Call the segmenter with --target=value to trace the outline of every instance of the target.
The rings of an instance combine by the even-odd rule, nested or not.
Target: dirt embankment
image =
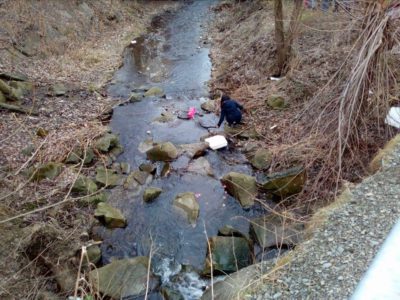
[[[225,1],[215,7],[216,17],[211,27],[213,70],[211,87],[214,92],[221,91],[229,94],[244,104],[247,111],[246,118],[248,125],[255,128],[260,137],[258,144],[272,151],[273,159],[270,172],[278,171],[294,165],[302,165],[307,169],[308,177],[307,183],[294,206],[308,213],[333,199],[340,168],[340,179],[356,183],[366,175],[365,168],[372,157],[392,134],[382,122],[383,113],[378,117],[364,112],[364,131],[358,133],[359,137],[354,148],[344,153],[342,167],[338,167],[337,149],[332,146],[338,111],[340,97],[358,53],[355,45],[361,31],[354,19],[342,11],[336,12],[330,11],[325,13],[319,10],[304,10],[301,16],[299,29],[293,47],[293,54],[288,66],[289,72],[279,81],[271,80],[271,76],[276,74],[276,56],[273,2],[264,1],[242,2]],[[273,108],[268,102],[275,99],[280,97],[282,106]],[[290,20],[291,4],[285,3],[285,19]],[[390,59],[399,62],[399,55],[393,50]],[[395,82],[388,94],[396,95]],[[364,103],[375,103],[374,95]],[[391,64],[393,70],[397,70],[396,64]]]
[[[92,172],[94,164],[62,167],[61,175],[55,178],[38,181],[29,180],[29,169],[47,162],[59,163],[64,161],[75,147],[87,149],[97,137],[107,130],[106,124],[98,118],[115,104],[106,94],[104,86],[121,63],[123,49],[135,38],[145,33],[153,17],[168,9],[175,9],[178,3],[171,1],[124,1],[120,0],[78,1],[18,1],[0,1],[0,71],[3,82],[21,92],[18,99],[0,98],[0,102],[23,108],[33,113],[16,113],[5,108],[0,109],[0,284],[0,299],[55,299],[54,291],[63,296],[70,295],[77,269],[76,252],[87,239],[91,221],[91,207],[77,205],[75,201],[70,201],[70,187],[77,172],[88,173]],[[24,75],[28,79],[22,84],[5,74]],[[101,161],[107,158],[99,153],[95,153],[96,160]],[[12,221],[3,222],[16,216],[21,216]],[[54,205],[62,201],[64,205]]]

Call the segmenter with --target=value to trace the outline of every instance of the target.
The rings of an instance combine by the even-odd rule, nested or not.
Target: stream
[[[146,186],[160,187],[163,191],[155,201],[148,203],[143,202],[143,192],[136,194],[122,188],[113,189],[109,202],[120,209],[127,219],[128,227],[121,229],[102,229],[102,264],[108,263],[113,259],[148,255],[153,246],[153,268],[155,273],[161,276],[162,284],[180,292],[187,299],[199,299],[205,287],[209,284],[208,280],[200,277],[197,272],[203,269],[207,251],[207,236],[215,236],[223,225],[230,225],[244,233],[249,231],[249,219],[264,214],[263,208],[256,206],[249,210],[243,210],[238,201],[226,193],[219,179],[225,174],[231,171],[253,174],[252,169],[243,155],[231,145],[219,151],[208,150],[205,157],[210,163],[214,173],[213,177],[190,173],[186,169],[191,159],[181,156],[171,164],[171,173],[166,177],[156,177]],[[134,170],[141,164],[147,162],[145,153],[139,149],[142,142],[151,139],[156,142],[170,141],[175,145],[199,142],[201,137],[208,134],[207,130],[198,125],[198,119],[211,124],[216,124],[219,118],[213,113],[196,116],[194,120],[184,120],[176,118],[172,122],[162,123],[153,121],[163,112],[168,111],[176,116],[179,112],[186,111],[191,107],[195,107],[197,111],[201,111],[200,104],[206,100],[209,95],[207,84],[211,74],[211,62],[204,28],[212,15],[210,8],[215,1],[210,0],[186,2],[178,11],[168,13],[154,19],[150,33],[134,40],[125,50],[123,66],[116,72],[108,88],[109,95],[114,98],[128,99],[132,91],[140,91],[154,86],[161,87],[165,91],[166,97],[150,97],[138,102],[116,107],[110,125],[113,132],[119,134],[124,151],[117,160],[121,162],[128,162]],[[194,227],[190,224],[187,219],[175,210],[172,203],[176,195],[182,192],[192,192],[196,194],[200,207],[200,214]]]

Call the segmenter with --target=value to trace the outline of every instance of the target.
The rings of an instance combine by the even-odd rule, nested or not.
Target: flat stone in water
[[[181,193],[177,195],[173,203],[175,207],[179,208],[180,209],[185,212],[189,221],[194,226],[199,215],[199,212],[200,208],[195,196],[195,194],[191,192],[187,192],[185,193]]]

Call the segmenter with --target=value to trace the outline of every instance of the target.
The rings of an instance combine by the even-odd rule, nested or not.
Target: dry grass
[[[236,12],[234,7],[228,8],[218,22],[224,25],[230,24],[225,21],[226,15],[245,14],[248,28],[238,28],[246,23],[229,27],[229,41],[218,42],[225,33],[214,32],[216,42],[225,50],[234,49],[224,57],[233,58],[231,65],[216,66],[221,70],[214,72],[212,88],[229,93],[235,98],[244,103],[247,111],[247,121],[254,125],[264,144],[274,155],[270,172],[278,171],[292,165],[304,165],[308,172],[308,182],[302,193],[297,198],[287,202],[295,208],[300,208],[307,213],[333,200],[343,181],[357,182],[364,177],[369,160],[392,134],[383,123],[388,107],[398,95],[398,79],[399,73],[396,67],[400,61],[398,50],[394,51],[398,45],[398,27],[395,20],[388,18],[386,7],[369,6],[368,10],[352,8],[351,13],[344,12],[337,14],[306,10],[301,23],[299,35],[294,45],[294,56],[290,63],[290,70],[283,80],[277,82],[267,80],[272,74],[275,53],[272,28],[267,24],[260,25],[260,15],[264,14],[264,23],[272,23],[270,16],[271,5],[263,3],[265,9],[260,12],[257,7],[262,4],[256,3],[251,10],[248,6],[246,11]],[[289,108],[278,111],[269,109],[265,101],[271,94],[279,94],[286,98]],[[258,45],[244,50],[238,47],[234,37],[247,32],[252,32],[252,28],[258,29],[259,33],[247,37],[247,45]],[[247,53],[261,57],[263,61],[246,61]],[[220,53],[214,52],[218,62]],[[228,76],[220,76],[222,70]],[[230,42],[230,47],[223,47]],[[260,39],[267,42],[261,44]]]

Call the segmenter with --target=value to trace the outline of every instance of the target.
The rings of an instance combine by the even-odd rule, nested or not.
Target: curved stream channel
[[[186,172],[190,159],[182,156],[171,164],[172,170],[167,177],[156,176],[149,185],[164,189],[161,194],[153,203],[144,203],[143,198],[143,191],[136,193],[120,188],[113,189],[110,199],[111,204],[120,209],[127,219],[128,226],[124,229],[102,230],[102,239],[103,263],[108,263],[113,258],[125,258],[143,255],[148,257],[152,243],[154,248],[153,267],[162,278],[163,284],[181,292],[186,299],[199,299],[205,286],[208,282],[182,266],[186,265],[192,269],[199,270],[203,268],[207,252],[206,230],[208,236],[215,236],[223,225],[231,225],[245,233],[250,229],[248,220],[263,213],[259,206],[246,212],[235,199],[226,194],[219,180],[226,172],[234,171],[252,174],[252,170],[241,153],[229,147],[219,151],[208,150],[205,156],[213,168],[214,177],[200,175]],[[216,1],[204,0],[186,4],[176,12],[167,14],[153,21],[152,31],[125,49],[123,66],[116,72],[108,91],[112,97],[128,99],[132,91],[155,86],[163,88],[166,94],[165,98],[149,97],[137,102],[115,108],[111,124],[112,130],[119,135],[125,151],[117,160],[129,163],[134,170],[141,164],[147,162],[145,153],[140,151],[139,146],[143,141],[151,139],[156,142],[169,141],[176,145],[199,142],[208,132],[197,123],[199,119],[215,125],[219,118],[214,114],[205,114],[201,117],[196,115],[195,120],[183,120],[176,118],[173,122],[163,123],[153,121],[163,112],[168,111],[176,116],[178,112],[187,111],[190,106],[201,112],[200,105],[208,95],[207,82],[210,78],[211,70],[209,51],[203,37],[203,28],[211,14],[210,7]],[[172,203],[176,195],[182,192],[195,192],[200,206],[200,214],[194,227],[173,207]],[[171,278],[179,273],[172,282]]]

